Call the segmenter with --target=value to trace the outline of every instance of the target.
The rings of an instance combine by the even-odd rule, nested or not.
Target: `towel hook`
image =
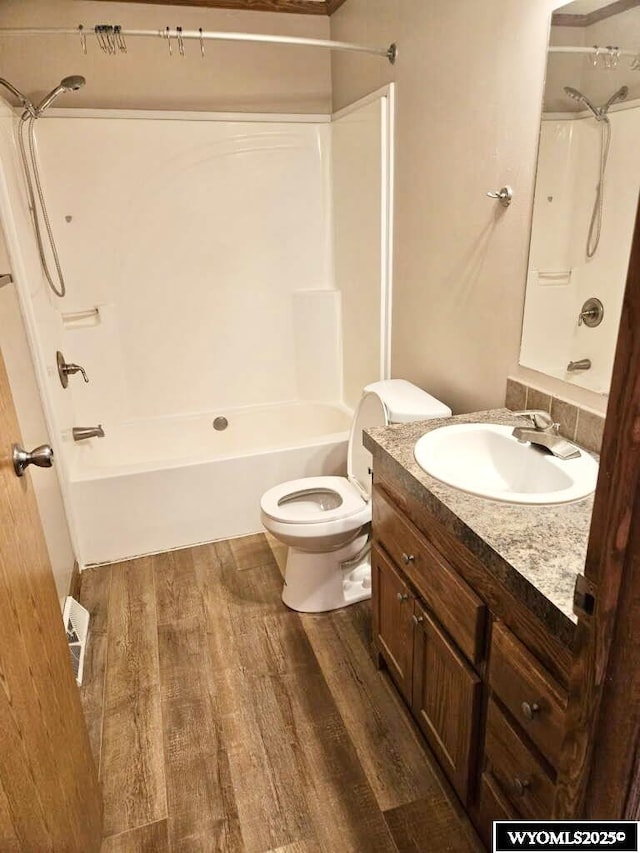
[[[503,186],[500,190],[487,192],[488,197],[498,200],[502,206],[507,207],[510,205],[513,199],[513,189],[509,186]]]

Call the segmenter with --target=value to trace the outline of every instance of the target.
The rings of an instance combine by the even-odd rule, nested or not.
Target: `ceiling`
[[[586,27],[612,16],[629,10],[640,5],[640,0],[575,0],[559,7],[553,15],[553,23],[557,25]]]
[[[240,10],[268,12],[280,12],[313,15],[331,15],[347,0],[120,0],[120,2],[141,2],[161,6],[184,6],[204,8],[214,8]]]

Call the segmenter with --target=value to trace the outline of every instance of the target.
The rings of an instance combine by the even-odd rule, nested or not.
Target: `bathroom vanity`
[[[373,639],[379,665],[386,667],[435,755],[485,842],[490,845],[492,820],[509,818],[542,819],[551,817],[555,790],[556,769],[561,746],[575,626],[572,604],[575,581],[584,564],[593,498],[570,504],[551,506],[518,506],[490,501],[451,488],[425,474],[412,457],[414,444],[423,433],[452,421],[434,421],[369,430],[364,441],[374,457],[372,581]],[[461,422],[515,423],[514,416],[506,409],[456,418]]]

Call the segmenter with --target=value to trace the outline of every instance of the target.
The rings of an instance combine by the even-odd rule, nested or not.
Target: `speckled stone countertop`
[[[538,616],[555,637],[568,646],[573,642],[576,619],[571,609],[576,576],[584,568],[594,496],[575,503],[549,506],[533,506],[502,503],[468,494],[448,486],[425,473],[416,463],[413,453],[415,442],[428,431],[452,423],[481,422],[520,425],[527,423],[505,408],[450,418],[373,428],[364,432],[364,445],[375,454],[385,454],[392,463],[398,482],[476,555],[490,572]]]

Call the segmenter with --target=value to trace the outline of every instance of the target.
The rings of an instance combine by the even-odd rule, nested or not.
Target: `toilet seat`
[[[264,514],[275,521],[288,524],[323,524],[348,518],[359,513],[366,507],[367,503],[360,493],[346,478],[337,476],[320,476],[298,479],[279,484],[265,492],[261,500],[261,509]]]

